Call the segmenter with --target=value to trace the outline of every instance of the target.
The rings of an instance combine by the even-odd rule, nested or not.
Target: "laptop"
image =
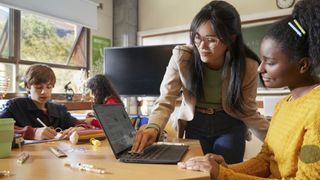
[[[93,107],[95,114],[101,125],[105,133],[114,154],[116,158],[122,162],[131,163],[138,163],[161,164],[175,164],[180,161],[182,157],[188,149],[187,145],[161,144],[154,144],[146,148],[142,154],[134,154],[130,153],[135,136],[136,132],[126,111],[122,104],[101,104],[99,105],[94,105]]]

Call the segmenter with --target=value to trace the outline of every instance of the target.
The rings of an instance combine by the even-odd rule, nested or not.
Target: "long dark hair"
[[[212,1],[204,6],[193,19],[190,29],[190,39],[194,47],[194,62],[192,68],[193,73],[192,82],[193,87],[192,89],[194,94],[198,97],[203,97],[203,67],[204,65],[200,58],[199,52],[194,43],[195,34],[200,26],[205,22],[210,21],[217,36],[227,47],[227,48],[223,70],[223,78],[229,78],[229,80],[227,95],[227,104],[230,109],[236,111],[243,113],[243,100],[242,87],[245,70],[245,61],[246,57],[250,57],[260,63],[259,57],[245,45],[242,37],[240,16],[235,8],[230,4],[224,1]]]
[[[105,102],[105,98],[109,97],[110,96],[117,98],[119,102],[122,102],[118,94],[115,89],[114,89],[112,84],[105,75],[99,74],[97,74],[88,80],[87,86],[92,92],[95,97],[95,104],[104,104]]]

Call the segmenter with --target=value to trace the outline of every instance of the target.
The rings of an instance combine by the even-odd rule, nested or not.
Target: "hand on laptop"
[[[142,126],[141,126],[136,135],[134,141],[131,151],[134,153],[142,153],[146,147],[152,145],[156,140],[158,135],[158,131],[156,129],[152,128],[150,128],[146,129],[146,125]]]

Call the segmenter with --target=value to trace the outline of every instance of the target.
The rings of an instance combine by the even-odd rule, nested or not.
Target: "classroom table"
[[[98,179],[125,179],[129,180],[158,179],[164,180],[175,179],[209,179],[209,173],[193,171],[188,171],[177,167],[177,165],[159,164],[147,164],[125,163],[118,161],[113,154],[110,146],[107,140],[103,140],[101,146],[96,148],[94,146],[87,142],[75,145],[72,145],[68,140],[58,141],[24,145],[21,150],[17,149],[13,149],[9,157],[0,159],[0,171],[4,170],[8,170],[14,174],[9,177],[0,177],[0,179],[30,179],[35,180],[39,179],[44,180],[50,179],[63,180]],[[68,162],[77,162],[91,164],[95,166],[106,170],[106,174],[97,174],[74,169],[63,165]],[[183,156],[183,160],[186,160],[191,157],[196,156],[203,155],[199,141],[195,140],[188,140],[182,139],[177,141],[190,145],[187,153]],[[52,146],[58,147],[68,155],[64,158],[58,158],[48,150]],[[27,153],[31,156],[22,164],[17,164],[17,157],[23,152]]]

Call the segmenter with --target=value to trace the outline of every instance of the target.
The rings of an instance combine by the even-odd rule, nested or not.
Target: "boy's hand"
[[[57,134],[57,133],[53,128],[47,127],[43,127],[41,128],[37,128],[35,134],[34,139],[37,140],[41,140],[54,139]]]

